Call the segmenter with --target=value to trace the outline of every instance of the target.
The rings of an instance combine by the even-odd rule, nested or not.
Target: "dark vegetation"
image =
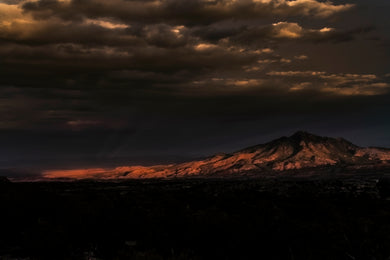
[[[230,180],[204,180],[200,179],[132,181],[120,182],[95,182],[91,181],[65,182],[10,183],[4,181],[0,185],[1,225],[0,230],[0,259],[379,259],[390,259],[390,180],[388,175],[367,175],[319,178],[274,178]]]

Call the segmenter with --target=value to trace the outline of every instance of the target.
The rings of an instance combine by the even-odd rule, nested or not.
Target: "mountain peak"
[[[298,131],[291,135],[290,138],[298,140],[318,139],[322,139],[323,137],[317,135],[304,131]]]

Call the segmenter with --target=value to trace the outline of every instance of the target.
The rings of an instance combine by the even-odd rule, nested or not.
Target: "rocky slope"
[[[213,175],[239,176],[249,173],[276,173],[288,170],[295,170],[313,168],[327,166],[353,166],[360,167],[365,165],[386,164],[390,162],[390,149],[380,148],[364,148],[357,146],[342,138],[337,138],[323,137],[304,132],[298,132],[289,137],[282,137],[267,143],[251,147],[229,154],[219,154],[202,160],[170,165],[160,165],[147,167],[141,166],[133,166],[119,167],[110,170],[102,169],[91,169],[56,171],[49,171],[42,173],[45,178],[74,178],[78,179],[87,178],[101,178],[105,179],[116,178],[154,178],[196,176],[215,176]]]

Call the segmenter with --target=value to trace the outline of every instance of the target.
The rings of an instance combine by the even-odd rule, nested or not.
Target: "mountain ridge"
[[[232,153],[219,153],[204,159],[175,164],[148,166],[124,166],[109,170],[103,169],[87,169],[47,171],[43,173],[43,178],[69,178],[82,179],[86,178],[109,179],[144,178],[161,178],[184,177],[204,177],[217,175],[230,177],[246,175],[249,172],[260,175],[266,173],[282,174],[282,172],[291,170],[312,169],[323,167],[335,167],[345,165],[359,167],[366,165],[385,164],[390,163],[390,149],[385,148],[363,147],[358,146],[343,138],[336,138],[320,136],[303,131],[299,131],[290,136],[283,136],[266,143],[260,144],[242,149]]]

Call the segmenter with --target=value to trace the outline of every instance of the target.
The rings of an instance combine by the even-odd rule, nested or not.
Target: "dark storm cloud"
[[[15,5],[23,2],[25,0],[4,0],[2,1],[4,4]]]
[[[248,0],[243,1],[227,0],[192,0],[186,1],[176,0],[136,1],[114,0],[109,2],[101,0],[77,0],[67,1],[42,0],[33,2],[29,1],[23,4],[23,9],[27,12],[32,13],[36,18],[45,19],[55,16],[65,20],[80,20],[84,18],[113,17],[122,21],[131,22],[158,23],[162,21],[166,23],[179,23],[192,25],[202,23],[211,23],[219,20],[230,19],[249,19],[276,15],[281,17],[302,16],[312,16],[322,18],[328,17],[335,14],[352,8],[353,4],[335,5],[329,2],[319,2],[314,0],[278,1],[270,1],[266,0],[262,1]]]
[[[293,40],[306,41],[315,43],[329,41],[334,43],[353,40],[358,35],[367,33],[373,30],[372,27],[352,29],[352,30],[343,31],[333,28],[324,27],[316,29],[306,28],[297,23],[291,22],[281,22],[264,26],[251,26],[234,32],[230,32],[229,39],[232,43],[242,45],[255,46],[259,44],[264,44],[264,42],[277,43],[281,41]],[[206,37],[210,38],[217,37],[218,31],[213,35],[207,32]]]
[[[72,154],[83,142],[83,147],[74,154],[87,157],[95,152],[103,156],[147,155],[154,151],[156,157],[171,154],[197,155],[253,144],[256,137],[280,133],[284,127],[289,131],[299,128],[308,130],[319,128],[323,125],[320,121],[335,125],[332,131],[337,132],[336,124],[345,130],[349,125],[363,128],[362,122],[372,125],[388,125],[383,118],[390,110],[386,100],[390,91],[390,78],[386,77],[389,57],[385,23],[377,24],[373,18],[360,22],[365,12],[354,2],[335,3],[313,0],[190,0],[132,1],[122,0],[68,0],[12,1],[0,2],[0,130],[7,142],[0,151],[4,157],[11,156],[15,162],[18,154],[25,156],[38,150],[37,156],[47,157],[61,149],[61,156]],[[13,151],[10,147],[12,142],[18,142]],[[232,141],[231,145],[220,145],[228,140]],[[239,139],[248,135],[247,143]]]
[[[2,19],[0,37],[2,44],[0,51],[4,68],[1,73],[3,84],[20,86],[61,88],[125,87],[127,92],[151,91],[150,88],[163,86],[171,91],[183,91],[182,87],[191,86],[194,81],[206,81],[210,78],[224,77],[227,85],[245,84],[256,85],[260,78],[279,64],[294,66],[291,57],[283,57],[273,51],[285,42],[301,40],[311,42],[352,40],[354,35],[362,32],[353,29],[345,31],[327,27],[307,28],[299,23],[283,21],[265,24],[259,22],[262,17],[286,17],[305,16],[324,20],[330,16],[339,14],[352,8],[351,4],[336,5],[329,2],[307,1],[298,0],[294,1],[204,1],[196,0],[184,3],[180,1],[121,1],[109,2],[97,0],[79,1],[63,1],[42,0],[38,1],[9,2],[9,7],[1,7],[8,13]],[[264,69],[255,79],[250,75],[245,75],[244,71],[258,71]],[[269,49],[268,53],[261,50]],[[234,76],[226,78],[228,74]],[[23,77],[18,77],[22,73]]]
[[[54,20],[49,22],[30,25],[15,24],[15,26],[11,26],[5,30],[3,32],[0,39],[4,42],[10,42],[36,46],[59,43],[69,43],[82,44],[90,46],[102,45],[123,46],[142,45],[143,40],[131,34],[129,34],[123,29],[110,29],[95,25],[73,23],[69,24],[56,23]]]

